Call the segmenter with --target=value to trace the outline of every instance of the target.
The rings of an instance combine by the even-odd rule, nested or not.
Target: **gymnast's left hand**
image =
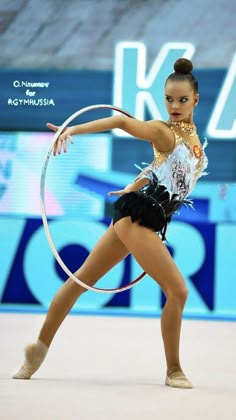
[[[134,186],[134,182],[133,184],[128,184],[124,189],[113,191],[108,192],[107,194],[111,196],[113,195],[117,195],[121,196],[129,192],[132,192],[136,190]]]
[[[72,138],[71,135],[72,134],[69,126],[62,131],[62,132],[55,143],[53,149],[53,155],[55,156],[63,151],[65,154],[67,151],[67,141],[68,141],[72,144],[74,143]],[[47,127],[53,131],[56,132],[61,128],[51,123],[47,123]]]
[[[112,191],[111,191],[107,193],[107,194],[111,196],[114,195],[118,195],[120,196],[126,194],[128,191],[125,189],[122,190]]]

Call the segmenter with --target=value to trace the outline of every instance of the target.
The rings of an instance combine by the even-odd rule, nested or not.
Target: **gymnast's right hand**
[[[67,151],[67,141],[68,141],[72,144],[73,144],[73,140],[71,136],[71,127],[66,127],[62,132],[55,143],[53,149],[53,155],[55,156],[63,151],[65,154]],[[57,132],[58,131],[60,127],[55,125],[51,123],[47,123],[47,127],[51,130],[55,132]]]

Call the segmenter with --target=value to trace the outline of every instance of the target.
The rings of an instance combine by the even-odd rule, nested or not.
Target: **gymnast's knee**
[[[178,304],[182,307],[184,307],[188,296],[188,290],[185,284],[184,284],[176,288],[168,293],[167,294],[167,299],[173,302],[179,303]]]
[[[79,297],[81,294],[86,292],[87,290],[87,289],[78,283],[72,278],[68,278],[67,282],[70,288],[71,292]]]

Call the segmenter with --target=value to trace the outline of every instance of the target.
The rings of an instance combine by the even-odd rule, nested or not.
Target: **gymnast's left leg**
[[[130,217],[126,217],[115,223],[114,228],[119,238],[134,257],[146,273],[150,275],[160,286],[164,292],[167,298],[161,319],[161,327],[167,366],[166,384],[173,387],[184,388],[192,388],[191,384],[185,376],[182,370],[179,357],[179,349],[182,314],[187,297],[188,292],[183,278],[175,264],[168,250],[156,233],[147,228],[131,222]]]

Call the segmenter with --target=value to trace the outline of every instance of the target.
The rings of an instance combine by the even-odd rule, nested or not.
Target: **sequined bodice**
[[[192,134],[188,134],[188,136],[184,136],[184,131],[180,127],[176,128],[174,124],[168,121],[168,125],[174,133],[175,141],[175,146],[172,152],[166,153],[159,152],[153,145],[154,155],[154,161],[150,167],[156,174],[161,184],[165,185],[170,193],[179,195],[179,197],[183,198],[190,194],[198,178],[205,174],[204,171],[206,169],[208,162],[207,158],[205,154],[206,141],[202,146],[196,143],[190,144],[186,137],[190,138]],[[194,135],[198,138],[195,131]]]

